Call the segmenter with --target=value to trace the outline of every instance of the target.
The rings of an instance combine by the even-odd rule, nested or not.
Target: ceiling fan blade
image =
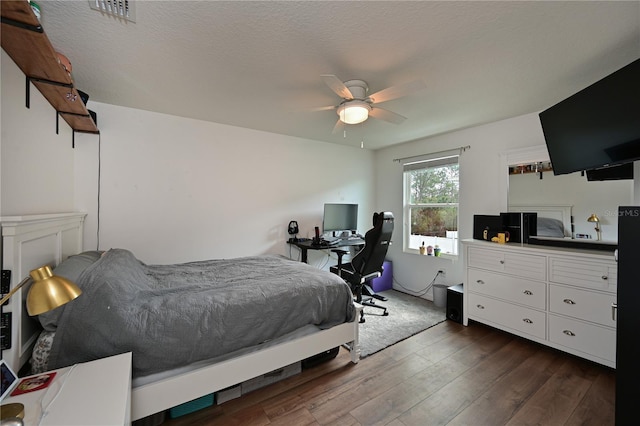
[[[332,110],[336,109],[336,106],[332,105],[330,106],[319,107],[313,108],[309,111],[314,112],[321,111]]]
[[[336,134],[344,129],[345,125],[340,119],[338,119],[332,131],[332,134]]]
[[[406,120],[406,117],[400,115],[391,111],[384,109],[376,107],[372,107],[371,112],[370,110],[369,115],[377,119],[389,122],[395,124],[400,124]]]
[[[354,97],[350,90],[346,87],[342,81],[334,75],[321,75],[325,83],[332,90],[339,96],[344,99],[353,99]]]
[[[380,103],[388,101],[402,97],[423,89],[427,87],[423,80],[414,80],[406,83],[390,87],[377,92],[369,96],[373,103]]]

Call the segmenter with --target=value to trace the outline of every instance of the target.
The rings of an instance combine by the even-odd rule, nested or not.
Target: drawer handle
[[[565,335],[573,337],[577,335],[571,331],[569,330],[563,330],[563,332]]]
[[[479,280],[476,281],[477,283],[482,285],[486,283],[484,281],[479,279]]]
[[[486,308],[482,305],[478,304],[477,307],[477,308],[481,309],[485,309]]]
[[[604,275],[600,278],[602,278],[602,280],[608,280],[608,276]]]
[[[570,299],[563,299],[564,303],[571,305],[575,305],[577,303]]]
[[[533,295],[533,293],[531,291],[527,290],[526,289],[523,293],[526,295]]]
[[[498,261],[501,263],[499,264],[503,264],[506,262],[503,260]]]
[[[612,303],[611,307],[612,309],[612,319],[613,321],[617,321],[616,315],[617,313],[617,303]]]
[[[533,324],[533,321],[531,319],[525,318],[523,320],[524,322],[529,324]]]

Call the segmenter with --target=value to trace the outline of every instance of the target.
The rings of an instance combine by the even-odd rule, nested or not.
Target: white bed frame
[[[356,320],[240,356],[133,388],[131,395],[131,419],[136,420],[243,382],[339,346],[346,347],[350,351],[352,363],[358,363],[360,355],[358,320],[362,306],[356,304]],[[4,217],[0,219],[2,230],[3,269],[12,269],[11,288],[15,286],[33,269],[46,264],[56,266],[70,255],[80,253],[82,249],[82,236],[85,213],[65,213],[44,215]],[[2,352],[3,359],[17,372],[28,360],[40,330],[38,324],[25,313],[24,304],[25,293],[24,288],[11,298],[9,305],[3,307],[3,312],[13,312],[11,348]]]

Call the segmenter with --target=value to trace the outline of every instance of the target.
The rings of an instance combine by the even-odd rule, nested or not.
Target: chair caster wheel
[[[383,314],[383,316],[388,316],[389,314],[386,310]]]

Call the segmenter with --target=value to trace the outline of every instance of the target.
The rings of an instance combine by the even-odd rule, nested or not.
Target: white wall
[[[46,212],[53,213],[73,210],[73,187],[74,171],[72,141],[72,133],[66,122],[60,119],[59,134],[56,135],[56,113],[36,88],[31,84],[30,109],[25,107],[25,76],[6,53],[2,49],[1,58],[1,73],[2,107],[1,124],[1,211],[2,216],[24,214],[33,214]]]
[[[88,107],[97,112],[100,135],[76,134],[76,149],[71,148],[71,129],[60,119],[60,135],[55,135],[55,112],[33,87],[30,110],[24,107],[24,76],[3,51],[2,64],[2,156],[1,183],[2,215],[41,213],[80,210],[88,212],[85,228],[85,249],[95,249],[98,245],[98,159],[100,150],[100,210],[99,249],[118,247],[130,249],[142,260],[149,263],[169,263],[210,258],[224,258],[269,253],[300,255],[286,244],[288,222],[296,219],[300,226],[300,236],[312,236],[314,226],[321,226],[323,203],[328,202],[359,203],[361,224],[368,226],[374,203],[374,154],[369,150],[307,140],[126,108],[89,101]],[[319,252],[311,256],[310,262],[321,265],[335,262]],[[34,164],[44,164],[44,168],[32,169]]]
[[[500,155],[506,151],[545,143],[537,114],[529,114],[514,118],[416,141],[376,151],[376,208],[392,211],[397,219],[388,258],[393,261],[394,279],[394,287],[398,289],[406,288],[410,292],[421,292],[434,278],[438,270],[442,269],[446,271],[446,283],[451,285],[464,282],[463,252],[455,262],[447,259],[402,253],[402,213],[403,205],[402,182],[402,165],[393,159],[430,153],[469,145],[471,147],[460,155],[459,239],[472,238],[473,214],[485,214],[494,215],[506,210],[506,188],[507,172],[500,167]],[[431,291],[426,298],[432,298]]]

